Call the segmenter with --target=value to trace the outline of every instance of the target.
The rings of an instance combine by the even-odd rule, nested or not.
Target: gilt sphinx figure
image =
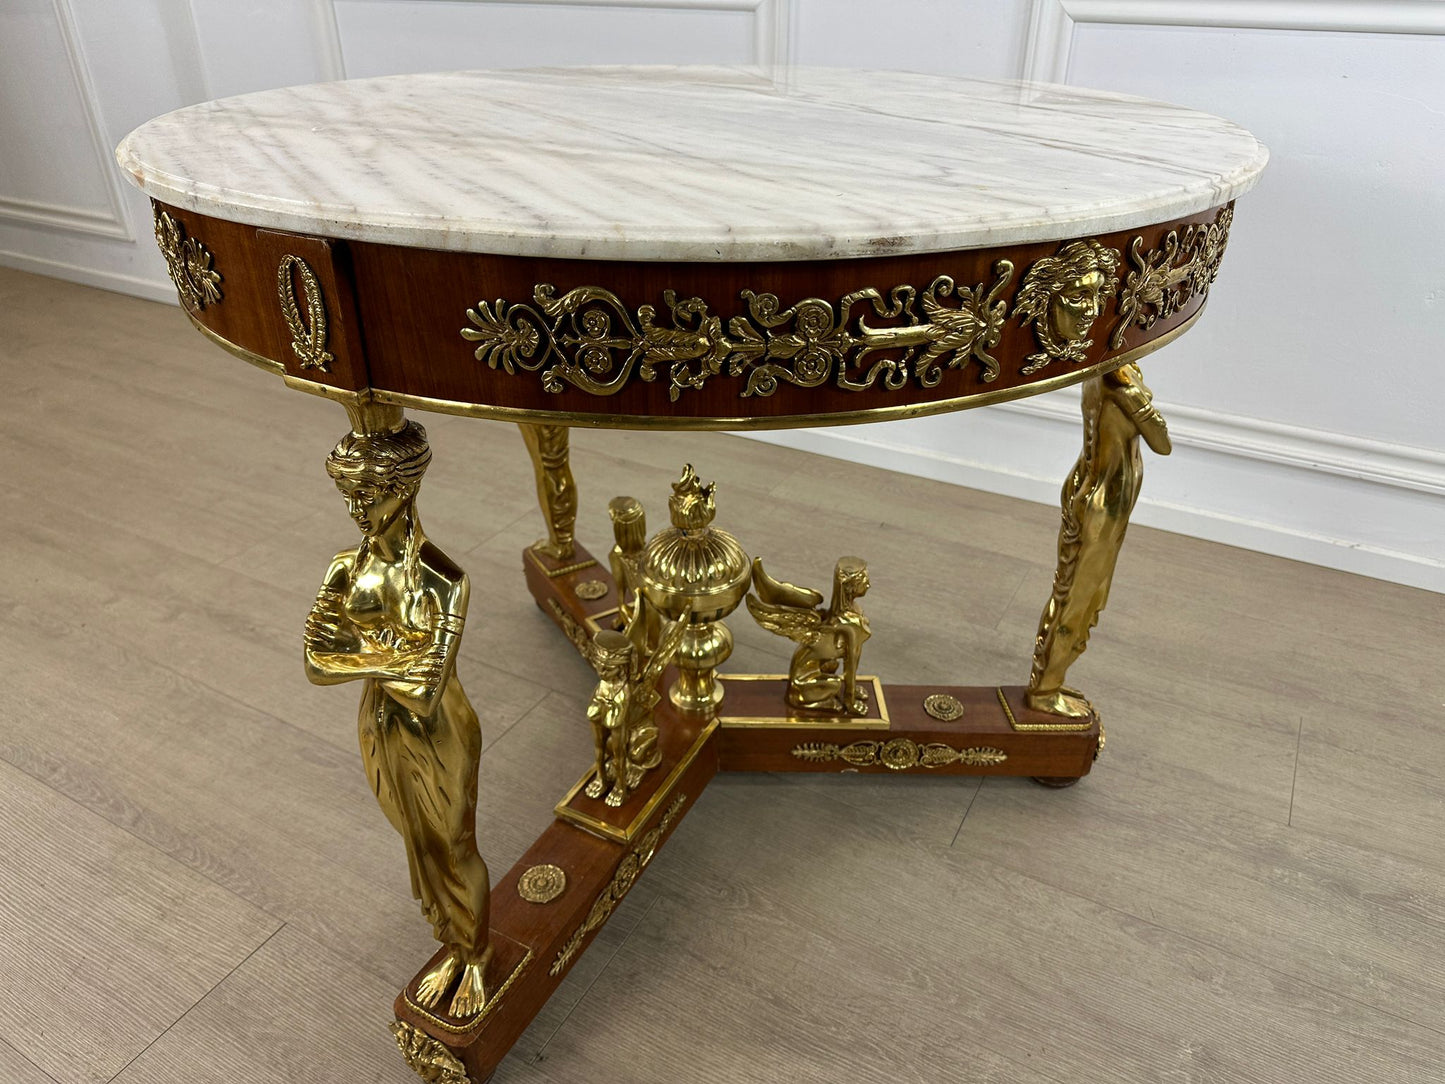
[[[348,433],[327,458],[327,467],[363,536],[360,545],[335,556],[305,626],[304,652],[307,677],[316,684],[363,681],[358,731],[365,771],[381,808],[405,843],[413,894],[448,954],[420,983],[417,997],[425,1008],[437,1007],[450,992],[449,1014],[456,1019],[477,1014],[487,1002],[485,973],[489,957],[489,875],[476,844],[476,798],[480,737],[478,719],[456,675],[456,656],[469,598],[469,578],[424,536],[414,501],[431,456],[423,427],[394,413],[390,430]]]
[[[1089,635],[1107,601],[1117,559],[1142,482],[1141,436],[1153,451],[1162,455],[1172,450],[1168,430],[1136,365],[1130,364],[1086,382],[1083,387],[1084,442],[1082,452],[1062,492],[1062,519],[1053,592],[1042,614],[1025,701],[1033,709],[1076,718],[1089,718],[1094,710],[1080,692],[1064,685],[1067,669],[1086,648]]]
[[[835,566],[832,599],[825,609],[822,594],[771,578],[764,572],[760,558],[753,560],[753,593],[746,598],[748,608],[761,627],[798,643],[790,665],[787,701],[794,708],[863,716],[868,710],[867,689],[857,685],[857,672],[863,644],[870,636],[869,623],[856,601],[868,591],[869,581],[866,563],[858,557],[842,557]]]
[[[596,751],[595,772],[584,791],[591,798],[603,798],[607,806],[619,807],[638,786],[646,772],[660,764],[661,754],[653,712],[661,697],[656,686],[664,668],[672,658],[687,626],[682,620],[667,625],[653,654],[644,653],[627,633],[610,630],[599,631],[594,638],[590,661],[600,678],[586,711],[592,729]]]

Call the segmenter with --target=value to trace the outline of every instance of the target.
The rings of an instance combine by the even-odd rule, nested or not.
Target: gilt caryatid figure
[[[1092,717],[1093,708],[1080,692],[1063,685],[1068,667],[1085,650],[1090,632],[1106,604],[1118,554],[1143,480],[1139,437],[1157,454],[1168,454],[1172,448],[1167,428],[1136,365],[1127,364],[1112,372],[1091,378],[1083,386],[1084,439],[1082,452],[1062,492],[1062,521],[1058,546],[1058,561],[1052,594],[1045,608],[1036,639],[1026,702],[1033,709],[1076,718]]]
[[[420,982],[417,999],[427,1009],[446,1004],[450,1017],[464,1019],[481,1011],[487,1001],[486,970],[489,959],[489,876],[477,847],[475,823],[480,734],[477,717],[456,675],[456,654],[468,606],[469,578],[424,535],[414,506],[420,480],[432,457],[423,428],[393,407],[363,423],[361,417],[328,457],[326,465],[363,537],[359,546],[340,552],[331,563],[304,630],[306,676],[316,684],[363,681],[359,733],[364,768],[381,808],[406,845],[412,890],[447,954]]]

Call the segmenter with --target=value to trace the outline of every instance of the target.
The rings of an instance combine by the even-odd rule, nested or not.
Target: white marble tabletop
[[[798,260],[951,250],[1086,235],[1160,222],[1217,206],[1251,188],[1268,155],[1250,132],[1210,114],[1130,96],[1061,86],[884,72],[798,68],[776,83],[727,68],[633,68],[463,72],[386,77],[273,90],[192,106],[149,121],[120,143],[117,159],[143,191],[173,206],[240,222],[326,236],[446,250],[554,257],[654,260]]]

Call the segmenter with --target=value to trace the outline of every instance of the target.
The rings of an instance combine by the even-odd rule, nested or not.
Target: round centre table
[[[366,777],[405,846],[412,886],[439,947],[396,998],[394,1033],[406,1061],[428,1082],[485,1081],[719,770],[1025,775],[1058,787],[1083,777],[1105,743],[1097,709],[1065,679],[1104,606],[1142,473],[1140,442],[1165,455],[1170,438],[1137,364],[1198,320],[1227,245],[1235,199],[1256,183],[1268,155],[1253,135],[1222,119],[1160,102],[1069,87],[880,72],[797,70],[774,82],[729,69],[643,67],[467,72],[387,77],[269,91],[185,108],[142,125],[118,147],[119,163],[153,200],[156,236],[186,315],[207,339],[302,390],[341,402],[351,425],[326,462],[361,536],[330,563],[303,632],[306,674],[318,684],[361,682],[359,734]],[[1063,489],[1057,569],[1024,684],[979,687],[896,685],[865,674],[867,560],[844,554],[821,591],[777,579],[715,520],[717,490],[686,465],[668,500],[668,525],[649,536],[642,501],[612,498],[615,545],[602,563],[573,537],[578,497],[568,459],[571,426],[742,430],[886,420],[977,407],[1082,382],[1083,450]],[[522,553],[530,592],[598,675],[586,715],[596,752],[536,843],[494,886],[477,848],[478,717],[455,675],[469,579],[422,530],[415,503],[431,448],[409,408],[518,422],[530,451],[548,534]],[[729,616],[745,603],[748,616],[789,642],[786,674],[731,674]]]

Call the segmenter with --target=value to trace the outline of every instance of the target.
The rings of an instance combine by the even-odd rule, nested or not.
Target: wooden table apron
[[[1225,247],[1232,204],[1154,225],[1101,235],[960,251],[821,261],[706,263],[589,261],[443,252],[280,232],[156,204],[157,232],[188,316],[212,340],[299,388],[361,408],[378,403],[551,426],[725,429],[788,427],[915,416],[1036,394],[1118,368],[1172,340],[1198,317]],[[1022,687],[889,686],[872,677],[868,717],[798,715],[785,705],[786,676],[724,674],[725,697],[719,717],[700,722],[679,713],[664,695],[656,712],[664,760],[617,810],[573,791],[558,804],[558,817],[492,892],[490,1000],[475,1018],[458,1022],[421,1007],[416,976],[395,1001],[398,1043],[422,1078],[454,1084],[488,1078],[715,773],[723,769],[1025,775],[1062,784],[1086,775],[1104,740],[1098,717],[1068,718],[1031,709]],[[605,564],[579,545],[552,559],[533,546],[523,554],[527,580],[537,603],[586,655],[595,633],[613,628],[621,599]],[[1019,302],[1061,255],[1085,250],[1111,264],[1094,284],[1095,315],[1068,352],[1044,342],[1051,306]],[[559,325],[552,302],[579,290],[571,314],[602,313],[590,324]],[[532,898],[525,883],[541,871],[566,885],[544,899]],[[952,318],[953,347],[925,357]]]
[[[1033,326],[1016,316],[1015,301],[1031,267],[1061,251],[1073,238],[961,251],[828,261],[715,263],[590,261],[444,252],[289,233],[219,219],[155,204],[212,258],[222,300],[186,310],[201,330],[233,353],[284,376],[297,388],[344,399],[353,392],[415,409],[542,423],[626,428],[733,429],[788,428],[916,416],[1039,394],[1119,366],[1165,344],[1200,313],[1222,244],[1202,288],[1182,290],[1182,303],[1150,314],[1148,289],[1164,281],[1159,273],[1133,291],[1152,321],[1125,321],[1121,309],[1131,274],[1142,272],[1130,251],[1150,256],[1156,273],[1169,234],[1222,221],[1226,238],[1230,205],[1154,225],[1094,236],[1118,256],[1120,287],[1099,315],[1082,363],[1056,361],[1025,374],[1026,357],[1040,349]],[[763,331],[744,294],[776,296],[779,311],[811,298],[828,303],[835,318],[831,331],[905,326],[909,316],[881,317],[867,299],[841,305],[848,295],[871,287],[885,298],[901,285],[921,295],[942,275],[982,296],[1000,283],[999,261],[1013,265],[996,297],[1009,307],[995,347],[987,351],[999,367],[992,380],[984,364],[963,352],[928,388],[905,366],[898,388],[876,375],[870,388],[844,390],[837,381],[837,365],[809,387],[779,379],[774,390],[749,390],[749,370],[730,376],[726,368],[695,386],[673,387],[665,366],[649,381],[637,365],[611,394],[595,394],[561,379],[559,391],[546,389],[542,371],[488,365],[462,331],[475,326],[467,312],[484,304],[529,305],[531,324],[548,323],[533,299],[539,285],[549,285],[558,297],[579,287],[599,287],[615,295],[640,335],[639,309],[652,306],[654,327],[676,329],[664,298],[699,299],[727,338],[736,319]],[[326,325],[325,348],[333,357],[324,369],[302,365],[278,295],[278,264],[287,255],[301,258],[314,276]],[[594,302],[612,317],[611,337],[625,343],[629,327],[614,311]],[[859,383],[867,367],[902,350],[875,350],[850,378]],[[614,349],[604,381],[622,370],[628,350]],[[773,330],[807,339],[795,318]],[[304,315],[307,304],[298,278],[292,288]],[[917,299],[909,306],[915,323],[924,311]],[[958,305],[956,298],[941,296],[943,307]]]

